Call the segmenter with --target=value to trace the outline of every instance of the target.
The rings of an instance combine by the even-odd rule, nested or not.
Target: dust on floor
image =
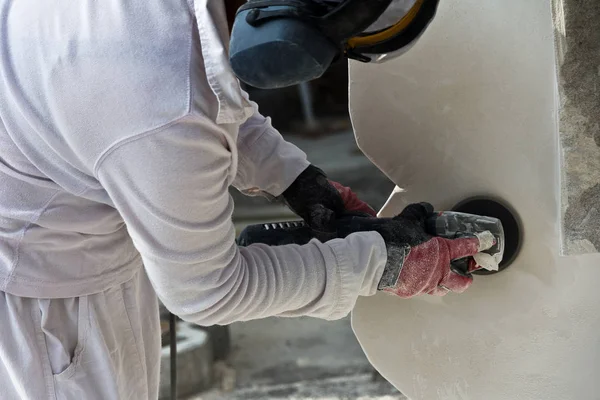
[[[193,397],[192,400],[222,400],[226,399],[241,400],[265,399],[330,400],[354,399],[369,400],[406,400],[390,383],[377,376],[362,351],[351,329],[349,318],[336,321],[326,321],[310,318],[287,319],[283,318],[267,318],[269,319],[232,324],[231,329],[233,350],[226,366],[221,369],[221,383],[225,390],[218,389]]]

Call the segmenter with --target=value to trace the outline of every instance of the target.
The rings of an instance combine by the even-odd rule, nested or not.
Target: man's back
[[[164,125],[188,112],[190,101],[190,59],[192,55],[193,15],[186,1],[145,1],[101,3],[91,1],[75,4],[58,1],[26,1],[0,0],[0,290],[17,295],[41,297],[74,296],[101,290],[118,281],[127,280],[140,265],[139,255],[133,246],[121,217],[97,179],[95,169],[114,144]]]

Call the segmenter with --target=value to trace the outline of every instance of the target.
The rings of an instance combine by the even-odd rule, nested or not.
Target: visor
[[[386,11],[367,31],[348,40],[346,48],[347,57],[361,61],[380,63],[390,60],[403,54],[410,49],[426,30],[435,15],[440,0],[395,0]]]
[[[326,71],[334,60],[343,56],[364,62],[384,62],[406,52],[423,33],[435,15],[439,0],[250,0],[239,9],[235,18],[230,41],[230,63],[239,79],[253,86],[266,89],[290,86],[318,78]]]

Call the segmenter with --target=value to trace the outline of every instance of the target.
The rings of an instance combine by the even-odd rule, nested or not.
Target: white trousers
[[[0,292],[0,399],[52,400],[81,399],[158,399],[160,355],[160,325],[157,298],[144,270],[140,269],[131,280],[100,293],[76,298],[56,299],[23,298]]]

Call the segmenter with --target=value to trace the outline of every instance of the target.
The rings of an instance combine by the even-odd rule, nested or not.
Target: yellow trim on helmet
[[[390,39],[408,27],[415,18],[420,10],[425,0],[417,0],[415,3],[407,13],[400,21],[386,29],[370,35],[358,36],[348,40],[348,47],[353,48],[360,46],[368,46]]]

